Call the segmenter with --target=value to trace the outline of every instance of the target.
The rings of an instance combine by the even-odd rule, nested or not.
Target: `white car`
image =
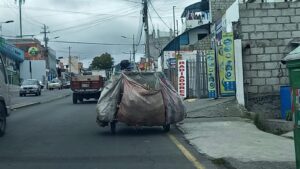
[[[4,135],[6,127],[6,118],[8,115],[9,108],[10,104],[9,90],[8,85],[7,86],[8,80],[6,74],[5,65],[4,67],[4,62],[3,62],[1,54],[0,55],[0,137]]]
[[[41,87],[39,81],[35,79],[28,79],[23,81],[21,87],[20,86],[20,91],[19,93],[20,97],[25,96],[29,94],[35,94],[36,96],[40,96],[41,94]]]
[[[48,89],[50,90],[57,89],[61,90],[62,88],[62,82],[58,79],[54,79],[49,82],[48,83]]]

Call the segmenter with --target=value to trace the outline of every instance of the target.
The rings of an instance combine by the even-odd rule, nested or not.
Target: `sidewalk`
[[[186,103],[188,114],[188,118],[183,121],[178,127],[183,133],[188,142],[192,145],[201,153],[218,160],[224,161],[224,165],[238,169],[252,169],[256,168],[265,169],[295,169],[295,160],[294,143],[292,139],[287,138],[263,132],[257,129],[251,120],[241,118],[242,112],[232,98],[231,98],[213,100],[209,99],[201,100],[194,100],[191,104],[188,100]]]

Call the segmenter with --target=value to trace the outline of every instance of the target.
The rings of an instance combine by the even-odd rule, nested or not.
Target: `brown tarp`
[[[164,125],[166,120],[165,119],[165,110],[162,95],[160,90],[147,89],[146,87],[137,83],[125,75],[123,75],[123,81],[124,91],[121,102],[119,110],[117,114],[117,120],[123,122],[129,125],[134,125],[155,126]]]
[[[160,73],[124,73],[118,78],[112,82],[109,83],[104,89],[98,102],[97,109],[98,114],[97,121],[100,124],[111,122],[116,119],[129,125],[159,126],[167,124],[173,124],[182,121],[186,115],[184,104],[182,99],[166,78]]]
[[[165,80],[160,80],[161,89],[163,97],[165,107],[166,111],[166,123],[169,124],[173,124],[182,121],[186,116],[186,112],[185,107],[183,101],[176,91],[170,83],[169,81]]]

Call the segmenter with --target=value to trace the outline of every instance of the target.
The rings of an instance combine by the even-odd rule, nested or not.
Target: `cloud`
[[[23,7],[23,34],[34,35],[39,40],[43,41],[43,35],[41,34],[43,23],[49,27],[50,34],[49,35],[50,40],[54,41],[53,37],[60,36],[60,38],[54,40],[94,42],[119,43],[127,43],[131,44],[133,40],[121,38],[123,36],[132,37],[133,33],[137,36],[139,29],[141,4],[130,2],[126,0],[42,0],[27,0]],[[72,47],[71,51],[72,55],[78,55],[82,58],[88,59],[105,52],[111,53],[116,59],[116,61],[120,61],[123,57],[127,57],[121,52],[129,52],[133,48],[130,46],[108,46],[92,45],[70,44],[65,44],[50,42],[49,46],[57,51],[57,57],[64,56],[68,56],[68,46]],[[173,21],[172,14],[172,9],[175,4],[176,8],[176,18],[179,19],[184,7],[199,0],[191,0],[187,1],[175,0],[164,1],[158,0],[152,0],[153,5],[159,14],[165,21],[168,25],[167,28],[149,5],[149,11],[155,28],[159,28],[163,31],[168,31],[170,26],[172,28]],[[12,0],[0,1],[0,21],[14,19],[14,23],[3,25],[3,35],[11,36],[15,36],[19,34],[18,7]],[[138,53],[144,53],[144,46],[138,47]],[[129,0],[132,1],[141,2],[141,0]],[[150,23],[150,27],[152,30],[152,24]],[[141,43],[144,43],[143,38]]]

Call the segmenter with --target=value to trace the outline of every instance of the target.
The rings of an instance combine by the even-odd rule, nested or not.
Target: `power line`
[[[111,46],[132,46],[132,44],[128,44],[114,43],[110,43],[94,42],[89,42],[73,41],[50,41],[48,42],[62,43],[73,44],[77,44],[92,45],[96,45]]]
[[[76,25],[71,26],[59,29],[52,31],[54,34],[54,32],[58,32],[72,29],[76,29],[84,27],[89,27],[87,28],[95,26],[105,21],[114,19],[115,17],[119,17],[117,16],[110,16],[110,17],[98,19],[96,19],[83,23]],[[131,8],[130,10],[124,11],[122,15],[123,16],[131,14],[136,12],[136,10],[134,11],[133,12]]]
[[[150,5],[159,18],[164,24],[167,28],[171,29],[168,25],[162,18],[158,13],[154,7],[151,1],[152,0],[149,0],[150,4]]]
[[[131,0],[123,0],[123,1],[135,3],[141,4],[143,3]]]

